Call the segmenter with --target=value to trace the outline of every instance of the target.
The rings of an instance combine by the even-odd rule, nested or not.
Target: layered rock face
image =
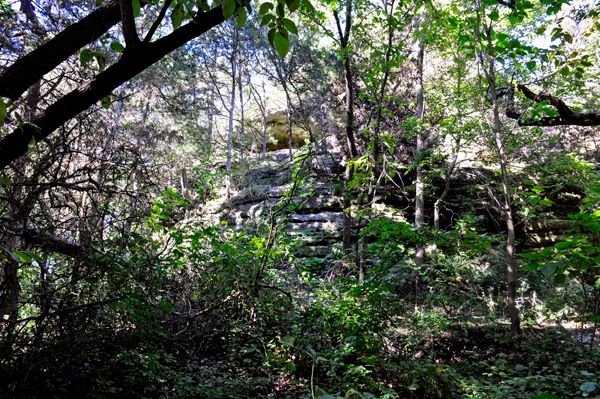
[[[341,248],[343,223],[341,188],[344,170],[339,153],[322,151],[315,154],[304,165],[306,180],[298,189],[289,201],[301,205],[289,214],[288,232],[299,244],[296,249],[298,255],[304,257],[323,257],[330,253],[334,247]],[[228,200],[222,198],[208,202],[204,208],[205,217],[216,223],[224,221],[238,230],[252,224],[253,220],[265,214],[274,206],[281,202],[292,187],[291,176],[296,164],[289,161],[288,149],[268,153],[266,158],[256,162],[244,176],[240,191]],[[441,228],[451,228],[466,212],[481,218],[479,229],[491,234],[505,233],[505,226],[500,208],[492,195],[498,199],[502,196],[494,171],[482,168],[461,168],[455,173],[451,183],[451,191],[442,209]],[[566,193],[555,196],[556,207],[550,209],[556,211],[540,214],[538,218],[519,221],[517,231],[521,249],[547,246],[564,239],[563,232],[571,225],[566,215],[579,211],[572,205],[581,201],[580,196]],[[375,207],[378,214],[393,221],[413,223],[414,217],[414,191],[401,189],[411,185],[411,175],[398,177],[397,184],[389,184],[377,190]],[[440,194],[444,183],[442,179],[433,180],[431,190],[426,199],[426,223],[433,225],[433,206]],[[353,221],[355,232],[367,222],[356,217]],[[305,155],[297,150],[293,153],[297,158]]]

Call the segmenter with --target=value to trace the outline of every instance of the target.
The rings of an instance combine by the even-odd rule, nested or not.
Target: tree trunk
[[[353,76],[351,68],[351,56],[348,45],[352,24],[352,0],[346,0],[345,25],[343,32],[340,22],[338,12],[334,10],[334,17],[336,22],[344,59],[344,72],[346,96],[345,101],[346,124],[345,131],[349,153],[351,158],[347,165],[344,178],[343,223],[343,249],[346,256],[350,255],[352,243],[352,231],[351,202],[349,190],[349,185],[353,178],[354,171],[354,167],[351,161],[358,156],[354,134],[354,106],[353,83]]]
[[[235,93],[237,81],[236,80],[237,58],[237,47],[239,36],[239,32],[236,28],[234,36],[234,40],[231,59],[232,75],[232,87],[229,111],[229,121],[227,141],[227,165],[226,188],[226,195],[229,200],[231,193],[231,182],[232,160],[232,146],[233,124],[234,123],[233,118],[235,110]]]
[[[434,205],[434,229],[439,231],[440,227],[439,216],[440,209],[446,197],[449,192],[450,186],[450,180],[457,163],[458,156],[460,148],[460,144],[457,144],[457,148],[452,161],[446,171],[445,182],[444,190],[442,194],[436,201]]]
[[[292,118],[293,114],[292,110],[293,106],[292,105],[286,80],[287,80],[287,73],[284,73],[284,71],[281,71],[280,77],[286,98],[287,108],[288,129],[289,139],[288,144],[290,161],[294,160],[293,159],[292,146],[293,142],[292,127]]]
[[[415,215],[415,228],[421,228],[424,224],[424,210],[425,206],[424,199],[424,182],[423,169],[421,165],[422,161],[421,159],[424,148],[425,135],[420,133],[417,136],[417,145],[415,157],[418,163],[416,171]],[[423,81],[424,40],[419,38],[417,49],[417,84],[416,88],[417,106],[417,113],[416,117],[419,122],[423,122],[424,108]],[[425,263],[425,252],[423,247],[419,246],[416,250],[415,259],[415,263],[419,266]],[[414,17],[415,33],[419,33],[421,26],[421,21],[419,17]],[[418,128],[421,129],[420,123]]]
[[[211,86],[211,97],[209,109],[208,122],[208,154],[210,155],[212,150],[213,132],[213,128],[215,108],[214,102],[215,100],[215,92],[214,87]]]
[[[187,173],[184,160],[182,156],[179,161],[180,171],[180,182],[182,197],[185,199],[189,198],[189,189],[188,182]]]
[[[514,223],[511,205],[511,200],[509,174],[507,167],[506,156],[503,146],[502,137],[502,126],[499,115],[499,109],[496,91],[495,68],[494,63],[495,61],[493,43],[489,26],[484,28],[487,37],[489,57],[490,61],[488,70],[486,75],[491,93],[491,99],[493,110],[494,125],[493,130],[496,149],[501,170],[503,195],[504,197],[504,212],[506,219],[507,232],[506,251],[508,298],[508,309],[511,325],[511,332],[513,336],[517,336],[521,333],[519,316],[516,306],[516,274],[514,258],[515,246],[515,236]],[[480,62],[483,63],[483,57],[480,57]]]
[[[436,231],[440,229],[440,209],[445,199],[449,192],[450,186],[450,180],[456,167],[461,146],[461,138],[459,135],[456,139],[456,147],[454,153],[453,159],[446,171],[444,190],[441,196],[436,201],[434,205],[434,228]],[[462,80],[461,77],[462,69],[460,61],[460,49],[459,53],[456,57],[457,63],[457,94],[460,95],[461,91],[461,84]],[[463,115],[461,109],[458,110],[459,115]]]
[[[244,137],[245,133],[245,129],[244,110],[243,94],[242,75],[243,75],[241,67],[243,60],[240,64],[238,80],[239,80],[239,89],[240,111],[240,119],[241,123],[240,130],[240,136],[239,140],[240,144],[240,159],[243,160],[244,158],[244,149],[245,141]]]

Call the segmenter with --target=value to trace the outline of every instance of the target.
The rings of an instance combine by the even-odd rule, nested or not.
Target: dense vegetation
[[[594,397],[599,390],[600,251],[599,84],[600,9],[598,3],[561,0],[383,0],[283,0],[254,3],[247,0],[124,0],[0,1],[0,397],[13,398],[552,398]]]

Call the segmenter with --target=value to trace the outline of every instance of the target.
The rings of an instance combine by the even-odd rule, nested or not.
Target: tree
[[[64,123],[102,99],[106,102],[112,91],[174,50],[218,25],[236,13],[238,25],[243,25],[246,20],[246,11],[244,7],[250,7],[248,2],[242,5],[230,0],[209,10],[207,3],[199,3],[199,9],[193,1],[188,5],[178,1],[170,16],[175,31],[152,42],[153,37],[174,0],[166,0],[156,19],[143,39],[139,39],[135,23],[135,11],[132,4],[125,0],[119,2],[114,0],[101,7],[79,22],[70,26],[47,43],[18,60],[0,75],[0,96],[15,101],[25,90],[85,45],[97,39],[122,19],[125,46],[118,44],[114,47],[123,49],[123,54],[118,61],[104,70],[104,55],[94,53],[101,67],[101,72],[89,81],[61,98],[44,110],[32,121],[16,128],[0,140],[0,170],[3,169],[37,143],[43,140]],[[0,115],[5,115],[10,102],[2,101],[0,105]],[[180,26],[185,17],[191,19],[190,23]],[[298,9],[299,4],[294,3],[290,10]],[[283,18],[283,6],[281,6],[279,19]],[[283,40],[277,40],[274,45],[280,45]],[[86,57],[92,54],[88,51]],[[277,38],[282,35],[277,33]]]
[[[425,42],[424,38],[419,36],[423,24],[426,22],[426,15],[424,16],[414,16],[414,27],[417,43],[416,55],[417,71],[416,94],[416,118],[421,125],[424,120],[424,111],[425,105],[423,83],[423,78]],[[424,149],[424,142],[426,139],[426,134],[419,132],[417,135],[417,143],[415,156],[417,164],[416,172],[415,195],[415,228],[422,228],[424,224],[424,212],[425,208],[424,187],[424,181],[422,160]],[[423,246],[416,247],[415,262],[420,267],[425,261],[425,251]],[[418,125],[417,128],[422,131],[422,126]]]

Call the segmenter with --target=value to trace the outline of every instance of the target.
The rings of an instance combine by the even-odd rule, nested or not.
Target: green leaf
[[[288,7],[291,13],[295,12],[298,9],[300,4],[300,0],[293,0],[288,3]]]
[[[210,9],[210,5],[205,1],[200,1],[198,4],[199,8],[203,10],[204,11],[209,11]]]
[[[554,285],[557,286],[561,286],[565,283],[566,279],[566,275],[564,274],[559,274],[554,277]]]
[[[564,40],[569,43],[571,44],[573,40],[572,36],[570,34],[566,33],[563,36]]]
[[[134,17],[138,17],[140,14],[140,4],[139,0],[133,0],[133,7]]]
[[[0,125],[1,127],[4,123],[8,112],[8,107],[12,106],[12,101],[9,99],[7,99],[0,97]]]
[[[298,33],[297,27],[293,21],[287,18],[283,18],[283,23],[286,29],[293,34],[297,35]]]
[[[595,284],[595,288],[598,290],[600,290],[600,277],[596,280]]]
[[[286,336],[282,338],[281,337],[280,343],[287,346],[293,347],[295,339],[294,337],[290,336]]]
[[[278,4],[276,8],[276,13],[279,18],[283,18],[285,15],[285,10],[283,4]]]
[[[555,203],[549,199],[540,199],[539,202],[539,204],[547,206],[551,206]]]
[[[275,28],[271,28],[269,32],[267,36],[268,36],[269,43],[274,47],[274,42],[276,31],[276,29]]]
[[[11,252],[12,258],[19,262],[27,263],[31,263],[33,261],[32,260],[26,253],[18,251]]]
[[[260,15],[264,15],[272,9],[274,8],[273,4],[271,3],[264,3],[260,6],[259,13]]]
[[[540,254],[546,256],[550,256],[554,255],[554,251],[550,249],[544,249],[540,251]]]
[[[277,51],[282,58],[286,56],[289,50],[289,40],[282,35],[281,33],[277,32],[274,37],[274,46]]]
[[[523,267],[523,270],[534,270],[538,268],[539,268],[540,264],[538,263],[529,263]]]
[[[102,53],[98,52],[94,52],[93,55],[96,58],[100,71],[104,71],[105,70],[106,62],[105,56]]]
[[[236,20],[238,28],[242,28],[245,24],[247,19],[247,15],[246,10],[244,7],[240,7],[236,12],[237,16],[238,16]]]
[[[35,137],[33,135],[27,146],[27,153],[29,153],[29,154],[35,151],[36,143]]]
[[[171,20],[173,28],[176,29],[180,27],[183,20],[185,16],[185,11],[182,3],[177,3],[174,9],[171,14]],[[228,20],[229,17],[224,18]]]
[[[568,249],[572,247],[572,244],[568,242],[559,242],[554,245],[554,247],[561,250]]]
[[[557,269],[556,265],[547,263],[548,264],[543,264],[541,267],[542,274],[543,274],[547,277],[549,277],[553,275]]]
[[[523,182],[524,184],[529,185],[534,185],[535,183],[534,181],[525,179]]]
[[[496,39],[499,41],[505,41],[508,37],[510,35],[502,33],[498,33],[496,36]]]
[[[112,42],[110,46],[113,50],[120,52],[124,51],[124,47],[121,43],[117,42]]]
[[[597,384],[594,382],[586,382],[581,385],[580,390],[584,392],[590,393],[596,390]]]
[[[11,181],[8,175],[7,176],[4,172],[0,172],[0,180],[10,189]]]
[[[28,251],[24,251],[22,252],[26,254],[30,257],[41,263],[43,263],[45,262],[43,258],[36,254],[32,252]]]
[[[225,0],[222,6],[223,14],[223,15],[226,20],[230,18],[233,14],[235,11],[236,4],[235,0]]]
[[[289,40],[289,33],[286,29],[286,28],[281,26],[277,28],[278,31],[284,38]]]
[[[110,95],[107,95],[107,96],[101,99],[101,105],[106,109],[108,109],[110,106],[111,102]]]
[[[532,260],[537,260],[541,259],[540,255],[536,254],[529,253],[527,254],[521,254],[521,257]]]
[[[93,58],[93,54],[91,50],[89,49],[84,49],[80,54],[80,65],[83,66]]]
[[[268,25],[271,20],[272,20],[273,16],[274,15],[268,14],[261,19],[261,25]]]
[[[314,7],[310,1],[311,0],[302,0],[304,5],[308,10],[309,12],[314,14],[316,11]]]

